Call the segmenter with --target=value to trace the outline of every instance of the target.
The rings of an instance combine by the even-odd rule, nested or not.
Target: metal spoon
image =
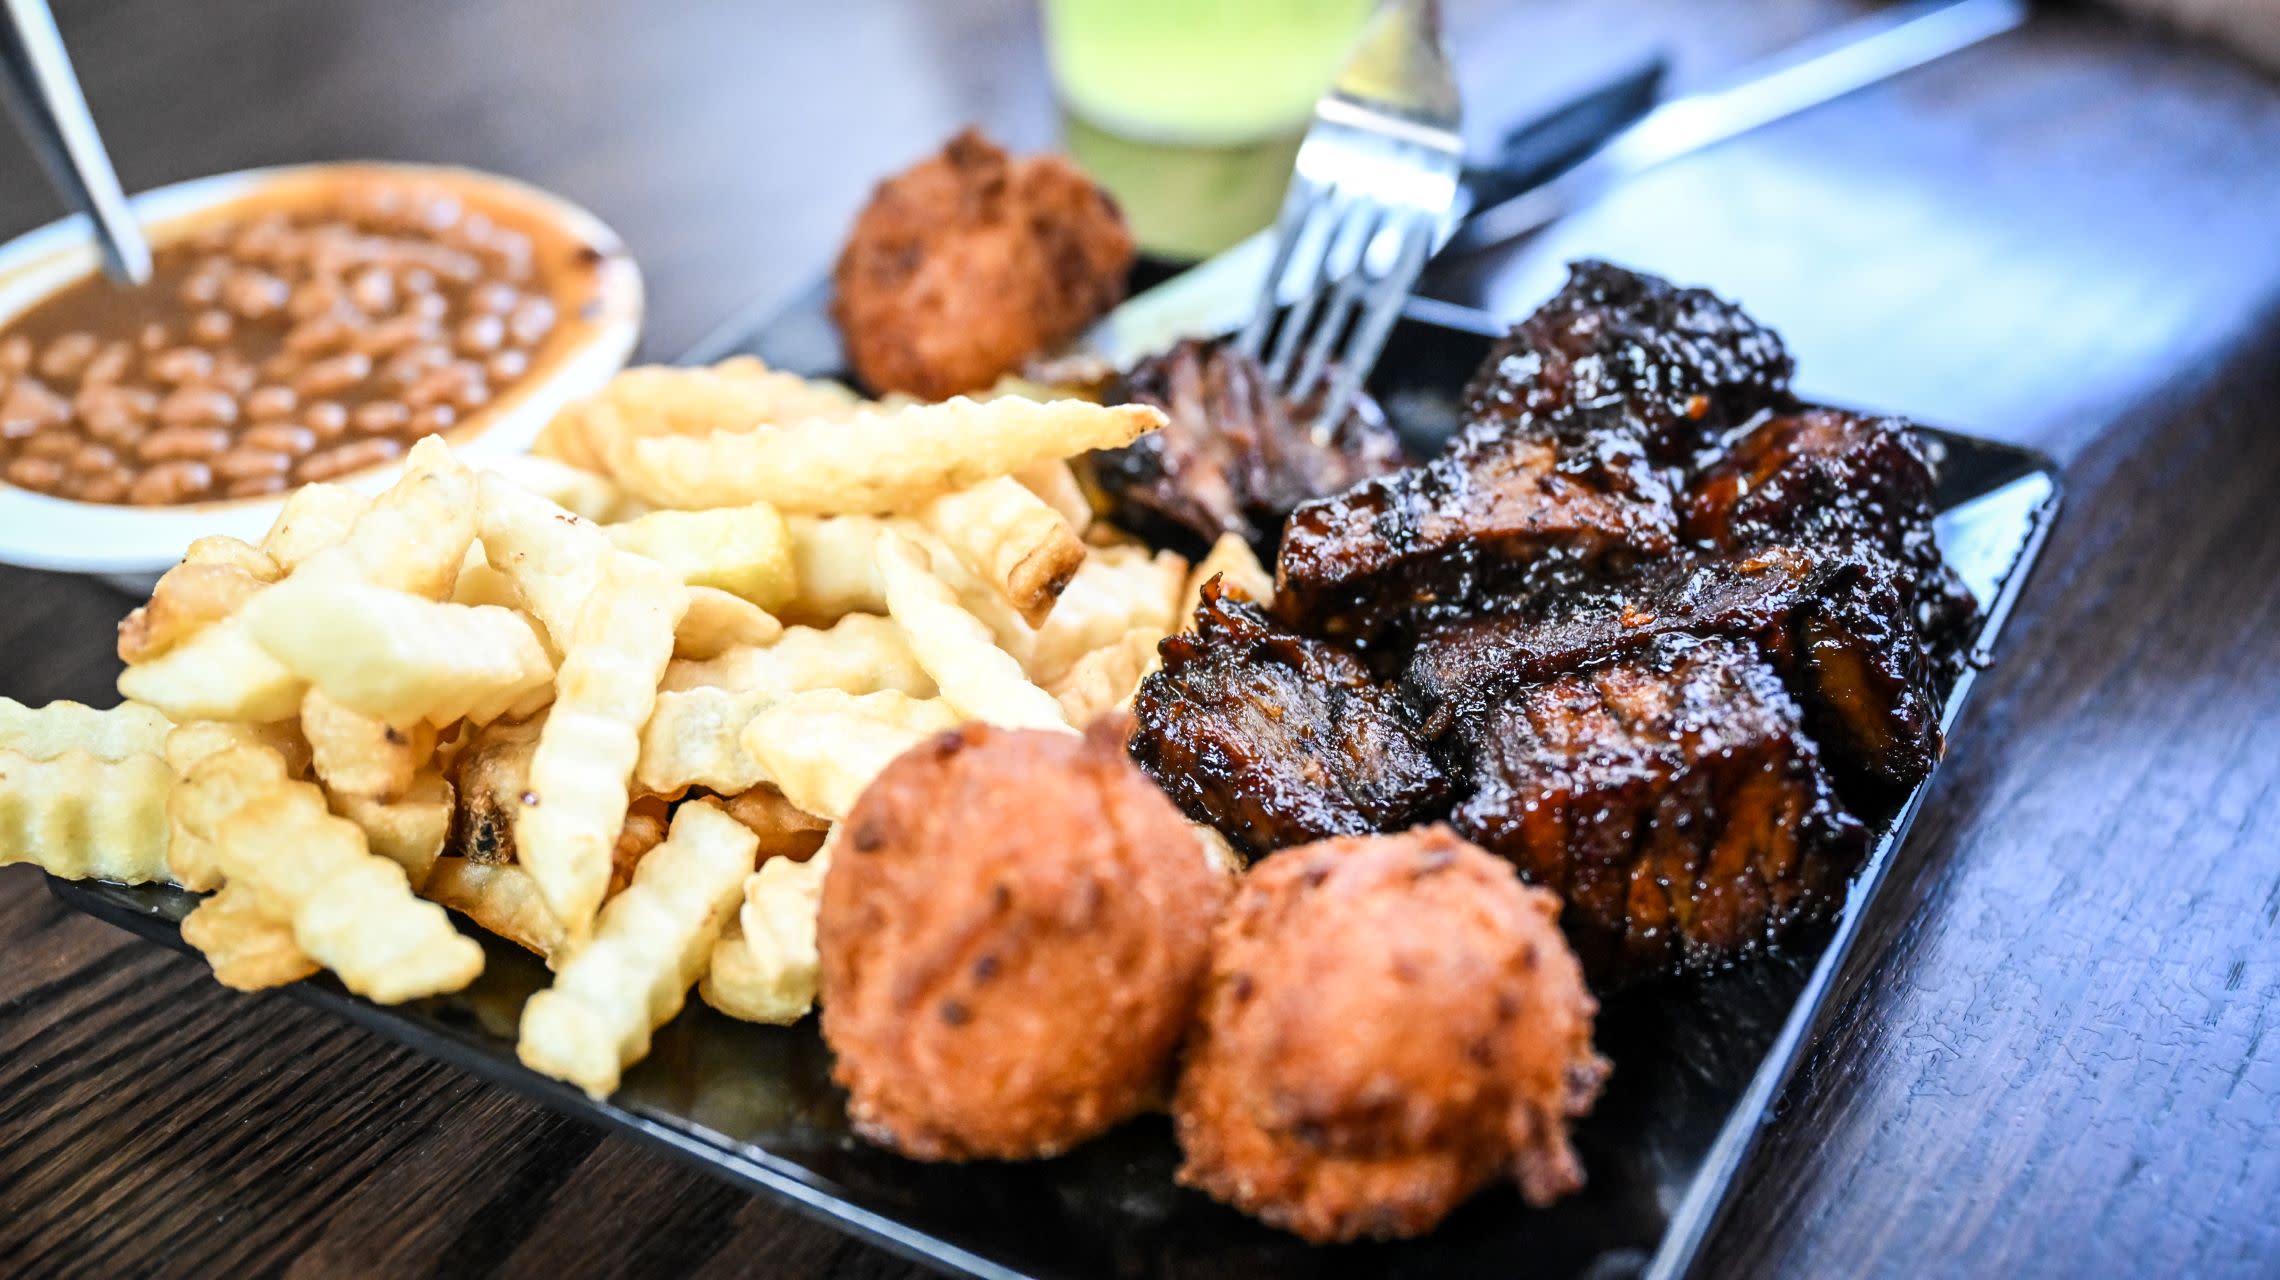
[[[46,0],[0,0],[6,23],[0,26],[0,91],[57,189],[88,217],[98,236],[107,275],[123,283],[146,283],[153,269],[150,247],[130,209],[90,113]]]

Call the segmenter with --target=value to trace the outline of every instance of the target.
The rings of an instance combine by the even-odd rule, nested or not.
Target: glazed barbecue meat
[[[1825,408],[1809,408],[1767,420],[1737,435],[1699,472],[1682,507],[1683,533],[1692,542],[1743,555],[1772,544],[1800,543],[1854,556],[1881,555],[1903,569],[1927,646],[1935,650],[1952,649],[1955,632],[1975,613],[1973,598],[1940,557],[1933,531],[1933,474],[1917,433],[1904,422]]]
[[[1451,824],[1469,839],[1512,860],[1526,878],[1563,896],[1565,930],[1596,981],[1615,982],[1656,972],[1721,964],[1836,905],[1865,848],[1864,828],[1839,804],[1797,707],[1776,675],[1745,644],[1666,634],[1636,654],[1524,687],[1462,730],[1471,793],[1452,813]]]
[[[1406,711],[1430,741],[1484,714],[1517,686],[1644,648],[1669,634],[1720,636],[1749,641],[1783,677],[1854,807],[1868,813],[1888,809],[1929,772],[1939,753],[1938,707],[1932,669],[1912,631],[1909,580],[1889,562],[1873,556],[1854,558],[1805,547],[1776,546],[1744,556],[1682,554],[1647,566],[1636,574],[1534,598],[1517,612],[1444,623],[1421,636],[1397,685]]]
[[[1133,704],[1137,727],[1129,747],[1134,758],[1195,819],[1213,826],[1238,847],[1254,854],[1332,836],[1400,829],[1433,814],[1443,801],[1447,782],[1386,691],[1353,655],[1330,644],[1280,630],[1256,607],[1221,593],[1216,582],[1205,590],[1194,631],[1162,642],[1163,667],[1141,683]]]
[[[1312,431],[1323,393],[1295,405],[1276,391],[1258,361],[1227,344],[1187,341],[1134,367],[1109,394],[1111,402],[1140,402],[1164,409],[1168,425],[1124,448],[1089,455],[1093,476],[1119,524],[1159,544],[1195,554],[1207,550],[1223,533],[1241,536],[1270,564],[1286,518],[1297,505],[1403,466],[1399,442],[1376,403],[1364,394],[1324,438]]]
[[[1314,630],[1368,641],[1404,619],[1452,613],[1489,599],[1538,592],[1667,554],[1676,543],[1678,520],[1671,493],[1702,444],[1765,409],[1786,407],[1791,361],[1777,337],[1716,296],[1597,262],[1576,263],[1565,289],[1496,348],[1468,393],[1468,424],[1440,457],[1427,464],[1302,507],[1291,517],[1279,564],[1282,613]]]
[[[1718,296],[1593,259],[1573,263],[1564,288],[1496,347],[1466,393],[1469,423],[1496,430],[1529,430],[1584,409],[1619,409],[1654,463],[1683,464],[1707,441],[1765,409],[1786,404],[1793,363],[1779,337]]]

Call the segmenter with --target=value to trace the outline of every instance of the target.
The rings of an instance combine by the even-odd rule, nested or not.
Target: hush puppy
[[[1066,160],[1049,154],[1016,159],[972,129],[955,136],[941,152],[881,184],[857,220],[835,268],[833,312],[855,372],[874,393],[904,392],[931,401],[987,387],[1029,358],[1065,343],[1122,299],[1136,247],[1113,200]]]
[[[1172,1107],[1184,1161],[1179,1180],[1314,1243],[1424,1234],[1491,1179],[1510,1175],[1528,1201],[1541,1206],[1581,1186],[1583,1173],[1568,1140],[1568,1119],[1589,1110],[1607,1069],[1590,1045],[1596,1005],[1556,924],[1557,896],[1522,884],[1511,866],[1438,826],[1398,835],[1339,838],[1280,851],[1255,866],[1215,929],[1211,975]]]
[[[940,735],[897,758],[866,790],[846,819],[825,883],[818,924],[822,1026],[858,1132],[919,1160],[1049,1156],[1100,1133],[1158,1099],[1202,988],[1213,922],[1232,889],[1175,806],[1123,756],[1127,721],[1108,717],[1083,736],[969,725]]]

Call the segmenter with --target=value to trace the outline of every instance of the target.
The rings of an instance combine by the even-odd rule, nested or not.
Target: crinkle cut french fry
[[[328,796],[334,813],[353,822],[365,834],[368,850],[400,865],[414,890],[421,888],[448,841],[454,814],[453,788],[442,776],[426,772],[418,776],[399,799],[387,802],[338,791]]]
[[[759,859],[787,858],[803,862],[817,851],[831,827],[827,820],[800,809],[773,786],[761,786],[727,797],[723,803],[728,814],[751,829],[759,839]]]
[[[783,611],[786,615],[808,623],[827,624],[846,615],[884,613],[884,589],[876,572],[875,547],[883,522],[870,516],[824,516],[794,515],[786,518],[799,594]]]
[[[116,684],[124,698],[151,705],[175,721],[204,720],[271,722],[295,717],[308,684],[279,662],[254,640],[242,611],[210,625],[153,660],[125,667]],[[266,588],[256,600],[279,588]]]
[[[1077,534],[1081,535],[1092,525],[1094,513],[1082,485],[1068,460],[1054,459],[1034,462],[1014,472],[1012,477],[1057,511]]]
[[[798,587],[790,537],[783,515],[763,502],[736,507],[702,511],[658,511],[605,530],[616,547],[655,559],[677,572],[689,586],[718,588],[771,611],[794,599]]]
[[[238,991],[259,991],[289,984],[316,973],[319,967],[296,943],[290,926],[264,913],[254,892],[242,886],[226,886],[193,909],[181,922],[181,937],[205,957],[217,982]]]
[[[479,538],[493,566],[513,580],[526,604],[559,647],[564,647],[586,601],[598,589],[604,567],[614,548],[601,527],[577,517],[545,499],[522,490],[495,472],[485,472],[477,478]]]
[[[164,738],[163,755],[174,777],[186,777],[199,761],[230,748],[248,745],[272,751],[283,761],[289,776],[299,776],[309,765],[311,752],[293,721],[262,725],[215,721],[190,721],[173,728]],[[166,860],[173,881],[194,892],[213,891],[222,885],[221,871],[212,850],[174,818],[169,804]]]
[[[562,946],[561,926],[547,910],[535,882],[523,868],[512,864],[478,862],[457,856],[438,859],[420,892],[422,896],[467,918],[486,931],[543,957],[551,957]]]
[[[1109,548],[1096,550],[1071,581],[1052,614],[1038,630],[1025,666],[1032,679],[1049,688],[1058,686],[1081,659],[1142,629],[1164,635],[1177,631],[1177,602],[1185,583],[1186,561],[1172,552],[1150,553]]]
[[[653,1030],[676,1015],[704,966],[754,864],[757,837],[709,801],[685,803],[675,814],[669,838],[640,861],[630,885],[603,908],[591,939],[561,966],[553,986],[532,996],[525,1006],[517,1055],[531,1068],[576,1084],[598,1099],[616,1089],[623,1070],[646,1055]]]
[[[1002,477],[935,498],[919,508],[917,520],[934,532],[968,569],[1006,599],[1030,626],[1039,625],[1052,610],[1056,599],[1085,560],[1087,550],[1074,529],[1055,509],[1011,477]]]
[[[761,784],[765,777],[758,763],[743,749],[739,736],[752,719],[785,695],[775,690],[730,691],[719,687],[659,693],[652,713],[641,734],[641,745],[634,775],[636,789],[650,795],[677,796],[693,785],[725,794],[736,794]]]
[[[881,534],[878,555],[892,618],[905,629],[915,655],[941,689],[943,698],[963,715],[1008,728],[1068,729],[1068,725],[1054,697],[1030,681],[1017,659],[998,648],[987,626],[960,606],[952,590],[932,573],[925,551],[891,529]]]
[[[515,612],[493,606],[466,606],[433,602],[409,593],[351,582],[301,582],[295,578],[259,596],[237,620],[249,626],[265,651],[343,707],[391,725],[446,724],[463,717],[480,724],[507,714],[528,714],[547,694],[555,671],[530,621]]]
[[[302,700],[301,729],[310,746],[315,774],[329,791],[384,803],[401,799],[435,751],[436,735],[433,726],[423,720],[401,729],[343,706],[313,687]]]
[[[835,821],[843,817],[863,789],[894,758],[933,734],[954,727],[962,717],[942,699],[917,700],[891,691],[855,696],[836,690],[812,690],[787,697],[755,717],[742,734],[742,746],[760,763],[769,780],[799,809]]]
[[[723,430],[745,430],[761,424],[843,416],[863,403],[844,386],[772,370],[752,357],[735,357],[710,368],[641,366],[623,371],[595,395],[565,408],[541,435],[533,450],[581,467],[603,471],[635,437],[670,434],[703,434]]]
[[[864,411],[839,420],[795,422],[764,430],[636,439],[619,463],[618,478],[629,490],[661,506],[696,510],[765,500],[787,514],[880,514],[903,510],[937,494],[974,485],[1046,458],[1064,458],[1095,449],[1122,446],[1164,423],[1161,412],[1140,404],[1106,407],[1075,401],[1035,402],[1009,398],[982,403],[962,398],[893,411]]]
[[[194,540],[182,561],[160,577],[148,602],[129,613],[117,628],[117,652],[122,662],[131,663],[153,659],[240,608],[254,593],[283,576],[283,569],[257,548],[227,536],[210,536]]]
[[[314,554],[292,573],[295,585],[308,578],[330,581],[356,581],[412,594],[434,601],[448,600],[476,531],[476,479],[440,438],[430,436],[413,445],[404,474],[361,513],[338,544]]]
[[[370,498],[343,486],[326,483],[312,483],[291,491],[279,514],[259,546],[282,569],[289,572],[320,551],[338,544],[370,505]]]
[[[167,797],[175,776],[164,760],[156,754],[138,754],[106,761],[85,750],[71,749],[37,760],[13,750],[0,750],[0,865],[25,861],[66,879],[100,879],[131,883],[172,882],[167,859],[168,834]]]
[[[783,625],[769,613],[741,597],[711,587],[688,587],[687,606],[675,635],[675,657],[701,661],[715,658],[736,648],[769,645],[783,635]]]
[[[516,850],[573,944],[584,940],[608,886],[611,850],[622,828],[630,798],[628,787],[640,752],[640,731],[653,712],[658,684],[671,657],[674,629],[686,604],[686,589],[667,569],[641,557],[612,550],[600,585],[567,637],[555,701],[531,763],[529,785],[513,825]]]
[[[350,990],[383,1004],[460,989],[479,975],[483,961],[481,946],[455,931],[441,908],[413,896],[401,866],[369,852],[356,826],[329,813],[319,787],[287,778],[283,758],[261,747],[237,745],[200,760],[169,801],[176,821],[213,850],[226,881],[253,892],[262,911],[290,923],[296,944],[315,961],[336,973]]]
[[[960,608],[985,624],[996,646],[1026,666],[1036,642],[1036,631],[1003,593],[969,569],[949,546],[931,530],[913,520],[886,521],[887,527],[925,552],[925,560],[933,576],[951,590]]]
[[[833,857],[828,847],[804,863],[781,858],[766,862],[744,882],[743,903],[732,926],[713,947],[710,966],[700,988],[706,1002],[723,1013],[750,1022],[781,1025],[794,1024],[812,1009],[818,988],[820,962],[816,936],[822,886]]]
[[[1157,647],[1164,638],[1163,632],[1142,627],[1080,659],[1052,689],[1072,725],[1085,726],[1099,715],[1127,706],[1141,681],[1161,664]]]
[[[65,751],[80,750],[103,760],[120,760],[131,756],[162,754],[171,723],[157,709],[128,701],[104,710],[71,701],[58,701],[34,708],[0,696],[0,748],[37,760],[51,759]]]
[[[597,469],[580,466],[535,453],[524,455],[508,455],[484,459],[486,469],[496,471],[520,487],[589,520],[604,524],[629,517],[630,509],[639,506]]]
[[[1190,572],[1172,630],[1184,631],[1192,628],[1204,587],[1214,576],[1225,576],[1225,585],[1253,602],[1263,606],[1273,603],[1274,583],[1273,574],[1261,565],[1247,540],[1233,534],[1223,534],[1202,561]]]
[[[771,645],[737,647],[709,660],[677,660],[670,665],[661,688],[670,692],[712,687],[738,691],[794,692],[809,688],[835,688],[858,694],[890,689],[916,697],[932,697],[937,691],[933,680],[917,662],[901,627],[888,618],[869,614],[849,614],[827,628],[790,627]]]

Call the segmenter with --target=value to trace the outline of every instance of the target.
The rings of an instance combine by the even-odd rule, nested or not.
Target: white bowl
[[[180,238],[241,201],[350,173],[378,173],[455,186],[473,202],[545,222],[597,251],[597,306],[590,314],[562,318],[567,341],[548,347],[531,373],[464,426],[446,434],[456,450],[473,459],[521,453],[564,404],[599,389],[629,358],[638,340],[644,302],[640,274],[616,233],[586,210],[526,184],[469,170],[428,166],[356,163],[254,169],[193,180],[139,194],[130,203],[155,246]],[[191,540],[213,533],[255,539],[269,527],[285,495],[158,507],[85,503],[32,492],[0,482],[0,562],[140,582],[176,563]],[[100,267],[97,250],[85,217],[76,215],[32,231],[0,247],[0,326]],[[401,473],[400,461],[344,477],[339,484],[378,493]]]

